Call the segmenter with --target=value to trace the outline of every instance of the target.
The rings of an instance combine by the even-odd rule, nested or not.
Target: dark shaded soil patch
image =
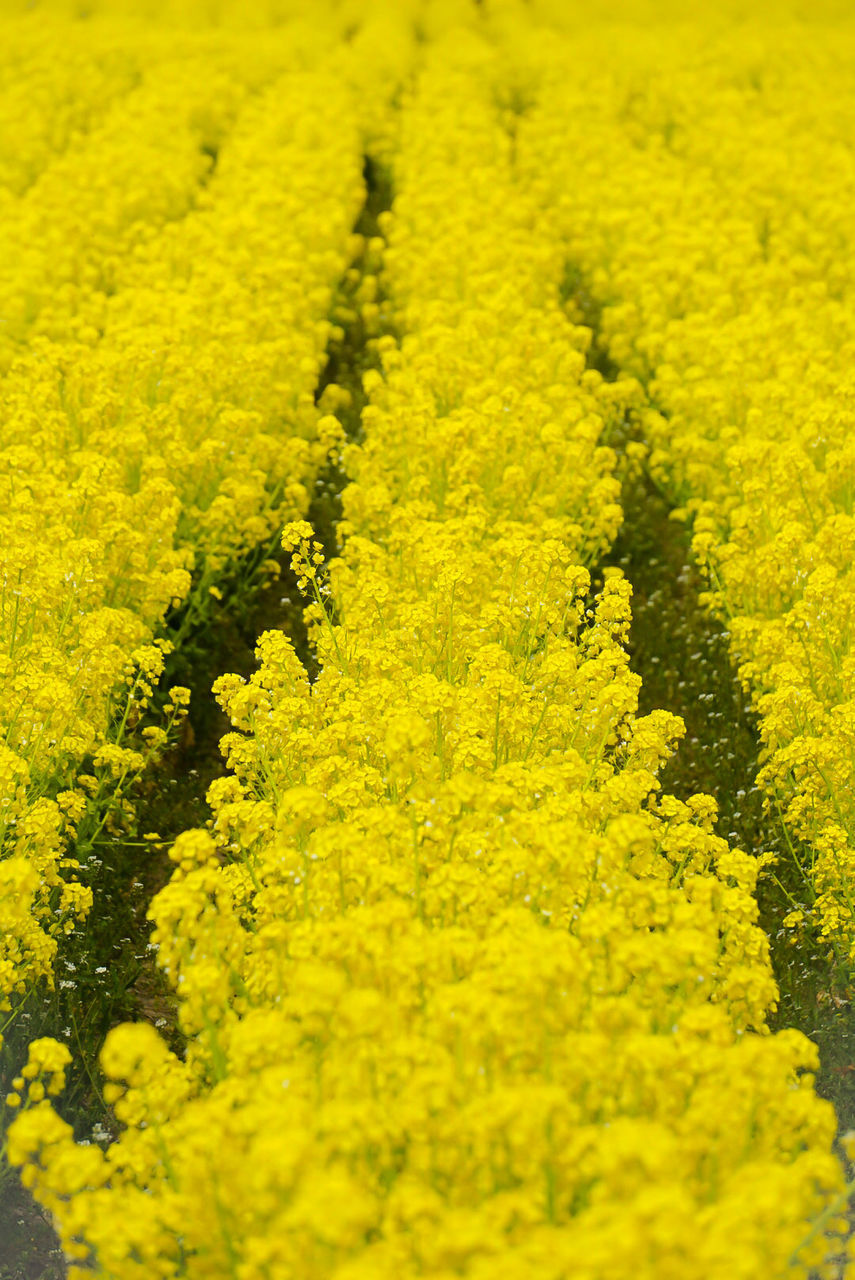
[[[758,894],[762,924],[770,939],[775,974],[780,990],[780,1004],[771,1021],[774,1029],[796,1026],[819,1046],[821,1063],[816,1089],[835,1105],[840,1133],[855,1128],[855,1025],[845,979],[828,948],[817,936],[783,927],[783,918],[797,905],[809,899],[796,859],[804,856],[776,816],[764,811],[763,798],[755,783],[760,745],[756,721],[730,662],[726,627],[711,617],[699,598],[707,586],[691,557],[686,527],[669,518],[670,505],[645,475],[626,482],[624,493],[625,523],[608,562],[622,567],[633,586],[633,619],[630,644],[631,667],[642,677],[641,713],[660,707],[680,715],[686,723],[686,738],[661,775],[662,788],[683,799],[697,790],[715,795],[719,805],[718,833],[733,845],[758,855],[769,850],[778,856],[777,865],[761,877]]]

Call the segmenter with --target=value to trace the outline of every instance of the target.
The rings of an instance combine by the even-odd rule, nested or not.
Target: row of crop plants
[[[210,789],[211,827],[183,834],[172,848],[173,877],[151,905],[160,965],[175,989],[186,1053],[177,1056],[147,1023],[114,1028],[101,1058],[120,1133],[106,1148],[77,1144],[46,1096],[61,1089],[68,1049],[39,1040],[14,1087],[10,1155],[58,1224],[74,1277],[103,1277],[376,1278],[744,1277],[802,1275],[825,1262],[843,1177],[831,1150],[833,1110],[813,1092],[814,1047],[796,1032],[769,1033],[765,1018],[777,995],[753,894],[758,862],[713,835],[714,801],[662,795],[656,776],[683,728],[667,711],[637,716],[638,684],[625,655],[632,587],[614,571],[592,596],[591,573],[621,523],[616,455],[601,439],[645,403],[637,377],[606,381],[586,363],[590,331],[569,322],[558,293],[571,248],[593,273],[597,227],[651,214],[620,206],[619,154],[599,151],[565,79],[574,46],[550,26],[537,34],[530,9],[495,5],[493,16],[462,2],[419,6],[417,75],[406,75],[395,113],[371,118],[396,191],[378,292],[369,274],[360,291],[367,331],[383,323],[359,441],[346,445],[341,554],[327,564],[310,525],[277,503],[247,524],[246,541],[286,520],[284,542],[305,595],[320,671],[312,684],[282,632],[262,635],[253,678],[222,677],[216,690],[235,727],[224,743],[232,773]],[[218,379],[213,403],[193,364],[162,353],[199,438],[166,472],[186,476],[180,521],[215,558],[235,554],[228,538],[249,510],[222,481],[222,525],[205,518],[219,503],[188,499],[209,444],[216,465],[233,456],[242,491],[295,468],[273,429],[249,464],[239,405],[224,456],[215,406],[236,383],[264,398],[283,376],[252,360],[250,381],[220,367],[230,343],[204,368]],[[303,72],[304,92],[257,99],[257,128],[304,149],[290,175],[323,174],[310,225],[330,213],[324,283],[342,266],[354,156],[340,77]],[[299,368],[309,395],[323,342],[328,294],[286,326],[269,264],[248,311],[278,341],[311,343]],[[359,48],[363,89],[373,85],[412,50],[385,40]],[[237,218],[278,259],[283,247],[262,215],[280,212],[289,187]],[[205,245],[229,262],[241,251],[225,216]],[[131,319],[153,273],[147,266],[118,296]],[[215,342],[207,293],[193,339]],[[643,42],[627,42],[627,68],[643,59]],[[326,448],[336,433],[328,417],[315,427]],[[228,174],[225,148],[208,192]]]
[[[154,714],[151,702],[169,647],[163,619],[177,607],[201,626],[210,600],[245,554],[268,541],[284,520],[305,514],[318,471],[341,437],[341,426],[313,398],[330,335],[332,299],[358,246],[350,232],[364,197],[361,156],[377,109],[364,109],[363,67],[357,58],[328,59],[328,40],[350,20],[330,12],[326,26],[290,21],[267,36],[161,31],[130,22],[93,27],[40,16],[40,58],[54,51],[60,94],[38,96],[41,64],[24,41],[15,70],[34,90],[30,181],[12,171],[4,185],[0,264],[0,494],[0,848],[0,1029],[8,1034],[29,995],[50,984],[62,935],[83,929],[102,848],[124,819],[133,782],[162,748],[187,699],[179,689]],[[63,89],[65,48],[78,71],[91,65],[94,88],[111,81],[96,111],[85,93]],[[392,19],[350,34],[355,49],[400,49]],[[0,87],[0,108],[19,91],[11,75]]]
[[[788,927],[819,932],[847,969],[855,955],[855,683],[855,575],[855,448],[851,362],[855,344],[855,287],[851,249],[855,239],[855,164],[846,123],[854,104],[849,70],[855,43],[854,25],[819,8],[813,25],[793,21],[782,4],[773,28],[766,22],[620,32],[608,58],[603,37],[579,40],[572,32],[574,6],[552,16],[564,32],[530,44],[517,65],[533,108],[518,125],[519,176],[535,190],[551,234],[561,235],[599,314],[600,339],[614,364],[642,380],[649,400],[641,417],[653,474],[692,528],[694,552],[710,576],[710,604],[727,620],[732,655],[759,715],[764,751],[760,780],[770,807],[804,846],[797,879],[780,871],[793,902]],[[568,82],[567,62],[588,68]],[[572,176],[561,163],[567,153],[574,156]]]

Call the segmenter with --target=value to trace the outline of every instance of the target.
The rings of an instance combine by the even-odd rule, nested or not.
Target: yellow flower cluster
[[[631,587],[613,572],[592,600],[588,567],[620,523],[614,454],[598,440],[641,395],[633,378],[607,383],[584,361],[590,333],[569,323],[557,297],[564,240],[542,228],[535,194],[517,181],[507,49],[496,53],[468,26],[431,39],[403,102],[392,158],[396,194],[381,282],[401,337],[377,340],[381,370],[367,375],[363,441],[348,447],[342,555],[326,566],[308,522],[290,521],[283,540],[306,592],[321,672],[311,686],[286,636],[262,635],[255,676],[221,678],[217,691],[235,726],[224,742],[233,774],[211,786],[212,828],[185,833],[173,847],[174,877],[152,904],[160,961],[175,987],[188,1051],[179,1059],[147,1024],[112,1031],[101,1059],[122,1135],[105,1150],[79,1145],[38,1091],[10,1130],[10,1154],[60,1226],[73,1277],[202,1279],[481,1280],[664,1280],[803,1275],[825,1258],[825,1240],[808,1228],[841,1184],[830,1149],[834,1115],[812,1092],[815,1049],[794,1031],[770,1036],[763,1022],[776,993],[752,895],[758,864],[713,835],[714,802],[662,796],[656,776],[683,727],[665,711],[640,718],[625,649]],[[60,1068],[41,1049],[15,1097]],[[376,318],[376,285],[363,284],[367,326]]]
[[[0,209],[4,210],[27,191],[57,156],[98,125],[112,106],[139,84],[141,73],[138,48],[118,45],[98,31],[94,39],[83,29],[49,24],[37,28],[30,22],[0,21],[0,118],[4,123],[0,139]]]
[[[760,782],[792,827],[813,849],[810,868],[821,930],[855,959],[855,793],[852,782],[855,723],[855,541],[852,353],[855,349],[855,161],[849,143],[855,26],[849,13],[829,21],[825,5],[794,23],[783,4],[768,4],[748,23],[734,27],[713,16],[688,28],[621,29],[531,41],[521,62],[537,85],[536,104],[519,126],[520,178],[532,185],[584,284],[588,307],[601,307],[601,336],[614,362],[646,383],[651,405],[642,418],[654,474],[692,521],[695,553],[710,569],[713,603],[729,620],[732,650],[759,713],[766,756]],[[567,80],[567,64],[596,67]],[[567,26],[573,7],[553,19]]]
[[[42,45],[23,20],[6,28],[10,38],[23,31],[17,75],[34,86],[30,171],[10,174],[0,217],[0,850],[0,1009],[50,971],[57,937],[87,910],[91,894],[75,877],[68,844],[79,835],[78,861],[106,814],[165,738],[161,727],[137,732],[169,647],[158,635],[167,609],[184,603],[189,618],[204,618],[210,588],[246,553],[271,539],[283,520],[304,515],[318,471],[341,436],[340,425],[313,401],[330,333],[333,294],[356,249],[351,230],[363,199],[361,131],[350,80],[320,63],[339,20],[331,13],[329,29],[283,26],[275,40],[217,32],[167,33],[132,24],[65,23],[34,14]],[[41,66],[52,54],[60,63],[56,98],[38,93]],[[75,99],[63,78],[90,60],[91,84]],[[183,714],[179,693],[168,715]]]

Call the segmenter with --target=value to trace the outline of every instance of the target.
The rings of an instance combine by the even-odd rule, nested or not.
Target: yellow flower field
[[[722,5],[700,17],[666,0],[317,0],[42,0],[0,0],[0,787],[0,1090],[5,1097],[0,1198],[25,1195],[49,1216],[62,1250],[41,1280],[406,1280],[732,1280],[847,1275],[853,1137],[807,1013],[778,1005],[782,936],[802,949],[824,999],[846,1023],[855,944],[852,445],[848,356],[855,346],[849,286],[855,166],[849,135],[855,24],[842,6]],[[642,712],[647,673],[632,636],[633,584],[614,560],[615,541],[649,536],[624,517],[628,484],[655,490],[706,578],[705,607],[727,632],[733,668],[758,717],[752,759],[733,758],[739,790],[761,789],[767,826],[724,836],[716,817],[731,775],[705,795],[670,786],[685,728],[676,706]],[[145,826],[172,768],[192,792],[195,700],[175,673],[216,657],[222,618],[267,617],[248,676],[220,662],[212,693],[228,722],[201,826],[168,815],[165,838]],[[151,887],[143,942],[114,931],[114,952],[149,946],[148,996],[117,1022],[103,964],[103,1015],[75,1018],[73,972],[112,924],[98,917],[106,883],[116,902]],[[0,1234],[0,1279],[24,1276],[24,1260]],[[70,1072],[90,1081],[85,1104],[65,1091]],[[652,661],[671,661],[665,620]],[[780,931],[768,924],[767,893],[785,914]],[[61,989],[72,1029],[50,1012]]]

